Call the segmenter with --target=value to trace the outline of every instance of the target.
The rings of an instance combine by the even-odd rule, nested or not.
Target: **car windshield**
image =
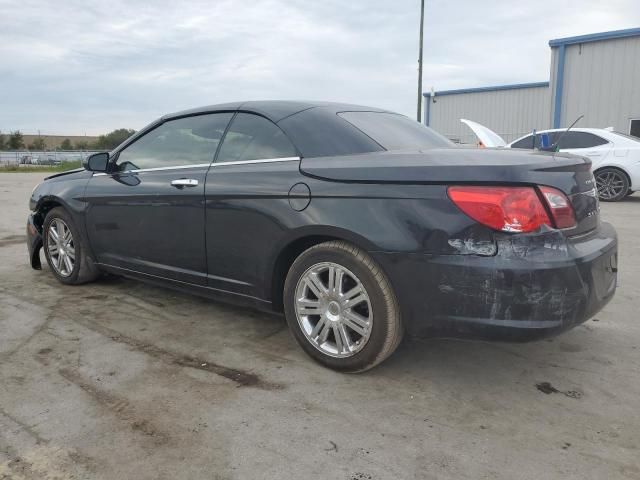
[[[360,130],[380,145],[387,150],[426,149],[454,147],[453,143],[443,136],[429,128],[403,115],[384,112],[376,112],[356,111],[354,112],[342,112],[337,114],[342,118]]]

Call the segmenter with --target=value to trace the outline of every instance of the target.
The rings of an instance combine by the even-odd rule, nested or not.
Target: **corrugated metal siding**
[[[475,137],[466,126],[459,123],[459,118],[468,118],[488,126],[509,141],[529,132],[534,128],[541,129],[553,126],[560,49],[565,48],[564,78],[562,95],[560,127],[566,127],[582,114],[586,117],[577,125],[583,127],[613,127],[620,132],[629,133],[630,119],[640,119],[640,36],[633,32],[633,37],[590,39],[580,44],[573,38],[555,40],[551,53],[550,86],[476,92],[453,93],[449,95],[436,96],[436,104],[430,103],[430,125],[450,138],[463,143],[476,143]]]
[[[584,113],[584,119],[580,121],[579,126],[586,127],[613,127],[621,132],[628,133],[630,118],[640,118],[640,36],[566,46],[562,107],[561,126],[567,126]],[[557,48],[553,48],[553,60],[557,62]]]
[[[429,105],[429,125],[437,131],[451,139],[463,143],[476,143],[477,139],[471,130],[465,125],[460,122],[461,117],[472,120],[487,126],[499,134],[508,142],[528,133],[535,129],[550,128],[550,108],[551,100],[548,86],[483,92],[464,93],[438,96],[436,92],[435,103],[428,97],[424,100],[433,102]]]

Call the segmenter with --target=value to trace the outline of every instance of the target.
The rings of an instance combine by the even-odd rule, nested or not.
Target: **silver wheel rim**
[[[47,249],[51,265],[58,274],[62,276],[67,277],[72,274],[75,263],[75,249],[74,240],[71,231],[66,223],[59,218],[55,218],[49,225],[47,236]]]
[[[295,306],[297,320],[305,337],[313,346],[324,354],[337,358],[346,358],[354,355],[364,348],[370,337],[373,321],[373,313],[369,297],[363,284],[351,271],[340,265],[330,262],[323,262],[314,265],[307,269],[300,278],[296,287]]]
[[[624,192],[624,180],[620,174],[614,171],[606,171],[599,173],[596,177],[596,184],[600,198],[608,200],[618,197]]]

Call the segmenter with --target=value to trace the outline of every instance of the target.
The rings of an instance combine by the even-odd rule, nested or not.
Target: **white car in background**
[[[555,144],[559,139],[558,150],[586,157],[591,160],[598,191],[599,198],[604,201],[618,201],[640,189],[640,139],[613,131],[609,129],[589,128],[555,129],[536,131],[536,139],[533,138],[533,133],[524,136],[508,144],[497,134],[483,125],[464,119],[460,120],[471,128],[485,147],[531,149],[540,147],[542,134],[548,134],[550,143]]]

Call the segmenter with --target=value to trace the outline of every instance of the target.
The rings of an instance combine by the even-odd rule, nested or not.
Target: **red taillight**
[[[560,191],[546,187],[539,187],[553,215],[554,222],[552,222],[534,187],[464,186],[448,187],[449,197],[462,211],[475,220],[482,224],[497,230],[508,232],[533,232],[543,225],[551,227],[564,228],[575,225],[575,220],[572,209],[567,198]]]
[[[576,221],[574,211],[567,197],[560,191],[551,187],[541,186],[539,188],[543,195],[546,201],[553,218],[556,227],[561,229],[574,227],[576,225]]]

